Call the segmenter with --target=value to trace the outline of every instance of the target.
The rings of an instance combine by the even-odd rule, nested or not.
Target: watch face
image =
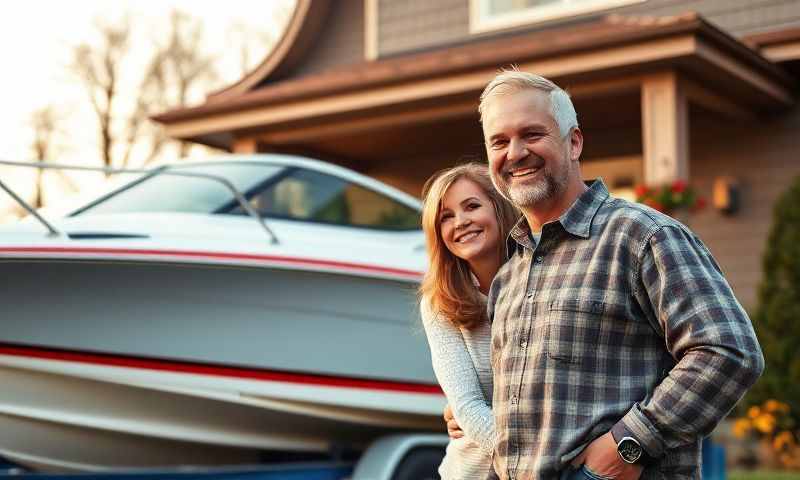
[[[637,462],[641,457],[643,452],[642,448],[635,439],[628,437],[621,439],[618,445],[618,451],[621,458],[626,462],[632,464]]]

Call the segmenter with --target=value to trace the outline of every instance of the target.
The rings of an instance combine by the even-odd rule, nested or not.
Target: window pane
[[[282,178],[258,192],[250,198],[251,204],[262,216],[300,220],[331,224],[388,229],[419,229],[420,220],[418,212],[383,195],[333,176],[303,169],[295,169]],[[237,207],[230,213],[239,214],[243,213],[241,208]]]
[[[351,224],[359,226],[364,226],[387,229],[419,229],[421,224],[421,219],[418,211],[371,190],[356,185],[350,184],[344,192],[351,214]]]
[[[490,15],[521,11],[527,10],[534,7],[548,6],[567,3],[567,0],[489,0],[489,11]]]

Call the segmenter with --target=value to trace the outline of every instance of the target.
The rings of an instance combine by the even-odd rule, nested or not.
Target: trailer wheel
[[[444,458],[445,450],[438,448],[421,448],[410,451],[398,466],[393,475],[391,480],[441,480],[438,472],[438,468]]]

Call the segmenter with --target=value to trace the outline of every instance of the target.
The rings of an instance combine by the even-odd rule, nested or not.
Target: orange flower
[[[790,407],[786,404],[773,399],[770,399],[765,402],[763,406],[766,411],[772,413],[788,413]]]
[[[778,451],[791,447],[795,445],[795,441],[794,437],[790,431],[781,431],[773,440],[773,448]]]
[[[735,422],[733,426],[733,434],[738,438],[743,438],[751,431],[752,427],[751,423],[748,419],[742,418],[738,418]]]
[[[772,414],[768,413],[763,413],[753,420],[754,425],[761,433],[768,434],[773,432],[776,426],[777,422],[776,418]]]

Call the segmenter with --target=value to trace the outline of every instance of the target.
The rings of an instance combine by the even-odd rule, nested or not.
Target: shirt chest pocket
[[[548,359],[565,365],[584,366],[591,368],[607,353],[612,334],[612,320],[609,316],[608,307],[605,303],[598,301],[572,299],[568,300],[554,300],[549,302],[545,332],[545,348]]]

